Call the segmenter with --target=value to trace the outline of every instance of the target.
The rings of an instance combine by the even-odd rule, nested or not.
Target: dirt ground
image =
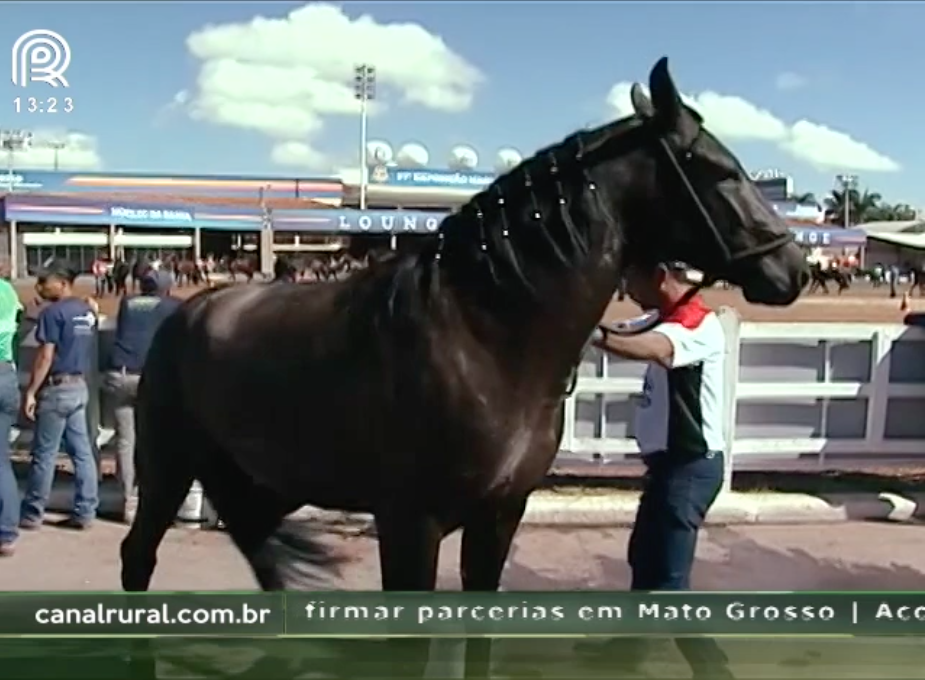
[[[827,295],[820,293],[806,294],[793,305],[784,309],[747,303],[737,290],[710,289],[704,292],[707,303],[716,308],[727,304],[735,307],[746,321],[795,322],[860,322],[901,323],[908,312],[925,312],[925,298],[917,297],[911,298],[909,310],[901,310],[901,298],[889,298],[887,289],[883,287],[876,289],[865,283],[856,285],[848,292],[840,296],[834,293]],[[604,315],[607,320],[625,319],[637,315],[640,310],[630,301],[618,302],[615,298]],[[33,284],[27,281],[20,281],[15,284],[25,305],[33,304],[35,299]],[[112,315],[117,311],[118,299],[108,295],[100,301],[102,313]],[[196,292],[199,288],[187,287],[174,289],[174,294],[185,298]],[[78,293],[91,295],[94,287],[88,282],[81,281],[78,285]]]

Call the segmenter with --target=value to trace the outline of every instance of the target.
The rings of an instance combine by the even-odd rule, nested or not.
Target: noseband
[[[689,177],[685,167],[693,157],[693,148],[699,140],[702,130],[687,148],[679,156],[672,148],[665,136],[660,132],[652,130],[651,123],[645,123],[661,155],[665,158],[683,189],[683,194],[692,204],[698,220],[706,229],[721,254],[723,269],[727,270],[738,264],[760,258],[785,246],[793,240],[793,235],[788,232],[766,243],[759,244],[733,253],[723,238],[715,222],[701,200]],[[652,313],[621,322],[612,326],[599,325],[600,329],[605,335],[609,333],[624,336],[638,335],[652,330],[662,322],[662,314]],[[671,311],[685,304],[705,287],[713,284],[716,279],[704,275],[703,279],[689,290],[676,302]]]

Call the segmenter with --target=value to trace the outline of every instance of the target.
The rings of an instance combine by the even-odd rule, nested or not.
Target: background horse
[[[259,263],[256,257],[248,255],[233,258],[227,257],[222,257],[222,264],[224,268],[230,275],[232,282],[237,282],[237,277],[239,274],[244,277],[245,283],[251,283],[259,269]]]
[[[529,495],[542,482],[559,448],[567,387],[588,339],[616,289],[622,262],[682,259],[713,277],[735,281],[749,301],[786,306],[795,300],[808,279],[803,255],[787,228],[732,155],[703,128],[699,116],[683,105],[662,59],[651,72],[651,102],[637,84],[631,93],[636,115],[571,137],[538,153],[498,179],[443,223],[430,249],[391,257],[344,280],[320,286],[231,287],[199,294],[163,324],[152,344],[138,394],[136,454],[140,500],[137,516],[121,547],[123,588],[130,591],[147,590],[156,562],[156,551],[194,479],[198,479],[263,589],[315,589],[332,573],[331,555],[314,536],[282,519],[303,504],[373,513],[377,528],[383,589],[397,591],[434,590],[439,546],[446,534],[462,527],[461,574],[465,591],[495,591]],[[488,641],[469,641],[466,654],[467,675],[488,676]],[[330,387],[317,393],[303,389],[307,381],[321,381]],[[364,413],[364,427],[356,427],[355,413]]]
[[[180,258],[173,256],[169,265],[174,275],[178,287],[183,287],[187,285],[198,286],[204,281],[204,273],[200,268],[195,261],[187,258]]]
[[[821,287],[824,293],[828,294],[829,292],[827,283],[831,282],[837,285],[839,295],[850,288],[850,278],[847,273],[839,268],[825,267],[820,263],[810,263],[810,269],[811,283],[808,292],[813,293]]]

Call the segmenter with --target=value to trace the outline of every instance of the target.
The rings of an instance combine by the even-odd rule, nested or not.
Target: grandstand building
[[[334,249],[349,242],[388,246],[407,237],[435,232],[443,215],[459,207],[494,180],[496,173],[473,170],[460,161],[442,170],[388,162],[372,163],[367,175],[365,210],[359,211],[361,183],[339,178],[305,178],[159,175],[140,173],[83,173],[12,170],[0,175],[0,254],[8,254],[15,275],[26,275],[51,256],[64,257],[85,271],[99,254],[130,259],[141,254],[154,258],[173,253],[192,258],[248,253],[260,258],[261,270],[271,271],[274,252]],[[788,218],[800,242],[815,247],[863,244],[864,235],[847,230],[821,228],[821,211],[815,206],[799,206],[788,201],[793,190],[774,178],[761,186],[776,209]],[[472,160],[461,147],[456,160]],[[511,151],[507,163],[515,161]]]

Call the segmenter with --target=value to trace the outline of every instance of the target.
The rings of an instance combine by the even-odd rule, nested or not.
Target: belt
[[[134,376],[140,376],[142,371],[128,369],[127,367],[123,366],[112,369],[112,372],[119,373],[123,375]]]
[[[54,386],[65,384],[69,384],[83,382],[85,378],[82,374],[52,374],[47,379],[47,384]]]

